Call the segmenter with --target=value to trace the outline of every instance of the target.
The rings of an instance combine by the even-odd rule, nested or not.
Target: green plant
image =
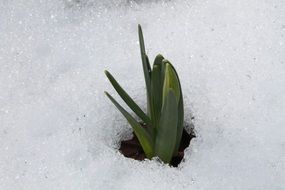
[[[105,93],[113,103],[124,116],[132,127],[145,153],[146,157],[150,159],[153,157],[158,156],[163,162],[168,163],[171,161],[172,157],[177,155],[182,135],[184,115],[183,100],[180,82],[177,73],[171,63],[161,55],[157,55],[154,61],[153,68],[151,69],[148,57],[145,51],[144,41],[141,26],[138,24],[138,30],[142,62],[146,86],[147,102],[147,115],[124,90],[109,72],[105,71],[106,75],[117,92],[124,101],[138,117],[142,120],[143,124],[135,120],[133,116],[126,111],[111,95],[106,92]]]

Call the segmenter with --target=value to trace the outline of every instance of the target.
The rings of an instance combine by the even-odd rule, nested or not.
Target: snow
[[[25,189],[194,189],[235,189],[252,190],[271,189],[278,190],[285,189],[285,88],[285,2],[281,0],[214,0],[210,1],[182,0],[163,1],[159,0],[106,0],[49,0],[43,1],[29,0],[1,1],[0,2],[0,164],[0,190]],[[142,25],[148,54],[152,61],[156,54],[161,53],[175,65],[180,76],[185,98],[186,120],[190,121],[192,114],[195,118],[194,123],[197,137],[186,151],[185,160],[178,168],[173,168],[153,160],[140,162],[123,157],[117,150],[121,139],[130,138],[131,130],[122,116],[104,95],[104,89],[120,100],[102,72],[108,69],[144,109],[145,107],[145,91],[138,44],[137,27],[138,22]]]

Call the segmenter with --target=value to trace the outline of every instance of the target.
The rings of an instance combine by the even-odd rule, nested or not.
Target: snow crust
[[[281,0],[190,0],[173,0],[169,1],[151,0],[136,1],[126,0],[48,0],[44,1],[34,0],[1,1],[0,6],[0,190],[28,189],[96,189],[189,189],[196,190],[203,189],[285,190],[285,9],[285,2]],[[145,91],[138,44],[137,27],[138,22],[142,25],[148,54],[151,60],[160,52],[174,64],[181,78],[185,101],[186,120],[190,121],[193,115],[197,138],[193,140],[185,155],[185,161],[176,169],[153,160],[140,162],[124,158],[117,150],[120,140],[131,136],[131,130],[122,116],[103,94],[104,89],[108,91],[120,100],[102,72],[108,69],[141,106],[145,107]]]

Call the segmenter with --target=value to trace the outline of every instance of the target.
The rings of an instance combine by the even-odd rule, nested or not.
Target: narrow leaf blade
[[[126,110],[114,99],[111,95],[106,92],[105,93],[106,95],[124,116],[127,120],[133,129],[143,149],[145,153],[148,158],[152,158],[153,157],[154,149],[154,144],[153,137],[142,127],[141,126]]]
[[[145,81],[146,85],[148,108],[148,113],[150,116],[150,103],[151,91],[150,87],[151,83],[151,79],[150,73],[151,69],[147,55],[146,56],[144,41],[142,30],[140,25],[138,25],[138,32],[139,38],[140,48],[142,63],[144,74]]]
[[[150,119],[141,109],[135,102],[127,93],[119,84],[114,78],[108,71],[105,71],[105,73],[107,77],[113,86],[120,96],[124,101],[136,114],[138,116],[148,125],[151,125],[151,121]]]

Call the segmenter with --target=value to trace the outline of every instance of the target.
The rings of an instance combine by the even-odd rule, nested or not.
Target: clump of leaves
[[[105,92],[108,97],[128,121],[131,126],[141,145],[147,158],[151,159],[153,157],[158,156],[164,163],[170,163],[172,157],[177,155],[182,136],[184,116],[183,99],[180,82],[177,73],[172,64],[161,55],[157,55],[151,68],[148,57],[146,54],[142,30],[140,25],[138,25],[138,30],[142,63],[146,87],[147,101],[147,113],[145,113],[127,93],[119,84],[109,72],[105,71],[106,75],[117,92],[124,101],[131,109],[142,121],[143,125],[138,121],[119,104],[109,93]]]

